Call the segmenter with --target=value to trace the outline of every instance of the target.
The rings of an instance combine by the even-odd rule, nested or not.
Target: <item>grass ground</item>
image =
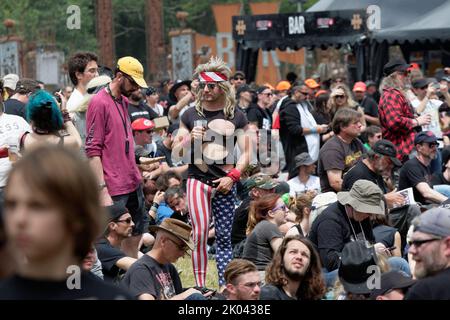
[[[180,276],[183,287],[186,288],[195,286],[195,280],[193,272],[192,263],[191,257],[187,256],[179,259],[175,265],[178,271],[181,271]],[[217,269],[215,260],[208,260],[208,265],[206,281],[206,287],[217,290],[219,289],[218,280]]]

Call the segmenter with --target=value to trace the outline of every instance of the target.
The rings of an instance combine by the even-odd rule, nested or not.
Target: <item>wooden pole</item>
[[[99,45],[99,64],[110,68],[114,71],[115,67],[114,63],[115,57],[115,45],[114,28],[113,19],[112,4],[112,0],[96,0],[96,27],[97,37]]]

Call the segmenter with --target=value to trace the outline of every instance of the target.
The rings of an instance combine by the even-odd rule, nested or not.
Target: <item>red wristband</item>
[[[231,170],[230,170],[227,175],[227,177],[230,177],[233,181],[234,182],[236,183],[240,181],[241,172],[237,169],[235,168]]]

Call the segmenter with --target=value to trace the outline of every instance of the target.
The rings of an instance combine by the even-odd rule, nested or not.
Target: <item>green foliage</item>
[[[11,32],[23,38],[26,42],[35,44],[37,46],[52,46],[56,44],[56,48],[63,51],[68,55],[78,50],[89,50],[96,51],[96,45],[94,17],[94,8],[93,1],[89,0],[62,0],[56,1],[42,0],[38,1],[24,0],[17,0],[13,1],[3,1],[0,12],[0,23],[8,18],[16,21],[16,26]],[[68,18],[67,9],[71,5],[78,5],[81,10],[81,30],[68,30],[66,23]],[[6,35],[6,29],[1,23],[0,28],[0,35]]]

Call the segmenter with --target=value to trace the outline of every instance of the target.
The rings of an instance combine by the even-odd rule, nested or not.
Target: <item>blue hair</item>
[[[61,111],[56,102],[55,98],[47,92],[43,90],[39,90],[30,97],[26,110],[26,117],[29,122],[33,122],[33,125],[38,129],[47,131],[51,132],[59,130],[63,128],[63,119]]]

